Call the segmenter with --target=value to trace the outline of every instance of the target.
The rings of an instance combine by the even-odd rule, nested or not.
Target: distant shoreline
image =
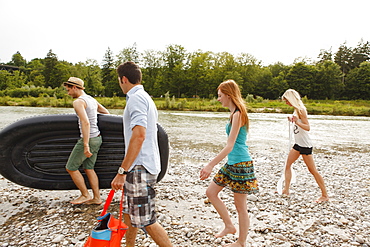
[[[309,114],[316,115],[354,116],[363,116],[370,117],[370,101],[364,100],[354,100],[350,101],[344,100],[306,100],[304,102]],[[215,99],[187,98],[153,98],[156,105],[159,110],[197,111],[225,112],[229,110],[221,106],[221,104]],[[53,97],[36,97],[14,98],[6,96],[0,98],[0,106],[18,106],[41,107],[55,107],[68,108],[72,107],[73,99],[68,97],[60,99]],[[264,100],[253,100],[253,102],[247,102],[248,111],[252,113],[292,113],[292,108],[280,100]],[[97,100],[106,107],[112,109],[124,109],[127,100],[123,97],[96,97]]]

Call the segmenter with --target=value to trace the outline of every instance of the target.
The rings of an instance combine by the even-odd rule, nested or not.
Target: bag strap
[[[116,192],[112,189],[109,193],[105,203],[104,206],[103,210],[100,216],[104,216],[106,213],[106,212],[110,205],[115,193]],[[122,193],[120,201],[119,219],[120,223],[122,220],[123,203],[124,197],[124,191],[122,188]]]
[[[124,193],[124,189],[122,189],[122,193],[120,203],[119,218],[119,231],[121,230],[122,220],[123,207]]]
[[[100,216],[104,216],[106,213],[106,212],[110,205],[114,195],[115,191],[113,190],[112,189],[109,193],[109,194],[104,205],[103,211],[102,212]]]

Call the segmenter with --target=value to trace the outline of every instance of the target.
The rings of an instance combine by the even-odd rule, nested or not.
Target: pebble
[[[369,157],[360,153],[343,153],[337,154],[315,154],[315,161],[320,172],[324,178],[331,201],[319,204],[313,202],[321,195],[319,189],[302,161],[298,160],[294,166],[297,176],[297,182],[292,185],[292,194],[288,197],[282,197],[275,193],[276,184],[282,172],[275,167],[280,167],[284,159],[268,153],[253,153],[256,175],[258,179],[260,192],[249,196],[247,201],[250,220],[250,227],[247,243],[247,247],[278,246],[370,246],[370,205],[367,199],[369,195],[369,184],[368,175],[370,171]],[[71,247],[82,247],[96,222],[96,218],[103,209],[103,205],[71,205],[69,201],[79,195],[77,191],[44,191],[21,187],[0,176],[0,247],[30,246]],[[157,197],[157,219],[167,232],[174,246],[220,246],[237,241],[237,234],[215,239],[214,235],[222,229],[223,223],[213,206],[206,200],[205,191],[212,178],[202,181],[198,179],[200,168],[216,154],[205,150],[197,154],[191,149],[170,147],[170,166],[164,179],[156,185]],[[228,208],[232,220],[237,227],[238,221],[232,193],[226,189],[219,194]],[[137,246],[156,247],[154,241],[140,230],[137,237]],[[119,198],[115,197],[108,211],[116,214],[119,209]],[[101,190],[102,198],[106,198],[109,189]],[[21,231],[22,239],[18,238]]]

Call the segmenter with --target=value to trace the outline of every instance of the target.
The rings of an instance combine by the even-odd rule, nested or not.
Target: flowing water
[[[165,129],[169,136],[170,144],[172,148],[180,149],[184,150],[189,149],[195,152],[199,150],[213,152],[219,151],[226,143],[225,125],[228,120],[229,113],[197,112],[159,111],[159,122]],[[309,120],[311,127],[310,135],[313,141],[316,152],[344,152],[353,151],[363,153],[368,153],[370,149],[370,118],[365,117],[309,115]],[[288,114],[260,113],[249,113],[250,125],[248,141],[251,153],[255,152],[262,153],[276,153],[287,152],[289,145],[289,125],[287,119]],[[0,129],[20,119],[37,115],[50,114],[59,114],[74,113],[73,109],[69,108],[22,107],[4,106],[0,106]],[[121,115],[124,110],[116,109],[110,110],[111,114]]]

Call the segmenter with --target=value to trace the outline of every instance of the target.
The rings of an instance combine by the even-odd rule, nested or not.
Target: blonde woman
[[[287,158],[285,172],[285,184],[284,188],[282,192],[285,195],[289,195],[289,189],[292,175],[291,172],[291,167],[294,162],[302,155],[303,160],[311,174],[313,175],[318,185],[321,190],[321,196],[315,201],[319,203],[330,200],[329,199],[323,178],[318,171],[315,164],[312,153],[313,146],[310,138],[308,134],[310,127],[308,120],[307,111],[304,105],[298,92],[292,89],[288,89],[283,95],[282,98],[286,103],[288,105],[293,107],[294,111],[293,115],[288,117],[288,121],[293,122],[294,124],[294,129],[293,130],[295,143],[293,147],[289,153]]]
[[[236,209],[238,213],[239,233],[238,241],[226,246],[246,246],[246,241],[250,223],[247,207],[247,194],[258,192],[257,178],[255,179],[253,162],[249,153],[248,146],[246,145],[249,121],[246,107],[240,92],[239,86],[232,80],[228,80],[219,84],[218,91],[218,101],[222,103],[222,106],[229,108],[231,114],[228,122],[226,126],[226,132],[228,136],[227,143],[217,156],[205,166],[200,172],[200,179],[203,180],[209,177],[213,168],[228,155],[228,161],[218,172],[215,176],[207,189],[206,194],[212,204],[222,218],[224,225],[224,229],[215,235],[215,237],[222,237],[228,234],[236,234],[236,229],[232,222],[224,202],[219,198],[218,194],[224,187],[228,187],[234,194],[234,201]]]

